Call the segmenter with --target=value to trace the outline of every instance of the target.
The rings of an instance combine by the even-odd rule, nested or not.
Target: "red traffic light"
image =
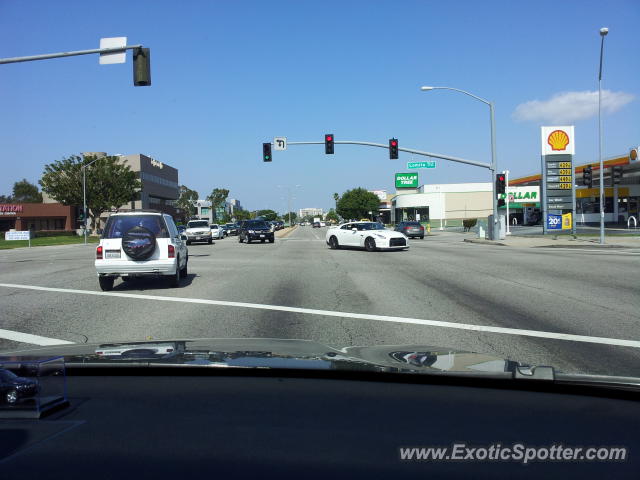
[[[332,141],[332,137],[331,135],[327,135],[326,138],[327,141]]]
[[[504,181],[505,179],[506,178],[502,175],[501,175],[497,178],[499,178],[499,181]]]
[[[397,142],[396,140],[392,140],[391,143],[392,146],[397,146]]]

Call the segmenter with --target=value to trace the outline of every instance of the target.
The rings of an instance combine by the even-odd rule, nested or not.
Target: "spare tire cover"
[[[135,260],[146,260],[154,253],[156,246],[156,239],[154,233],[145,227],[137,226],[127,231],[122,238],[122,247],[125,253],[131,258]]]

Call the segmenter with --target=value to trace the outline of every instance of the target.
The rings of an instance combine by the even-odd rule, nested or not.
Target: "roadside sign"
[[[5,232],[5,240],[9,241],[12,240],[28,240],[29,242],[29,247],[31,247],[31,231],[9,231]]]
[[[396,188],[418,188],[418,173],[395,173],[395,184]]]
[[[281,151],[286,150],[287,144],[287,142],[286,137],[275,137],[274,140],[274,149],[277,150]]]
[[[111,64],[126,63],[126,51],[115,53],[101,53],[99,56],[99,64]],[[127,44],[127,37],[113,37],[109,38],[100,38],[100,49],[108,48],[125,47]]]
[[[563,230],[575,233],[573,222],[575,218],[575,171],[572,157],[575,153],[575,134],[573,126],[542,126],[541,131],[541,139],[542,201],[542,206],[544,218],[543,232]]]
[[[436,161],[420,161],[418,162],[407,162],[407,168],[410,169],[427,169],[436,168]]]

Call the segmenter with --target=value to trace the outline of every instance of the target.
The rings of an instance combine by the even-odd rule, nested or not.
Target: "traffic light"
[[[389,158],[392,159],[398,159],[398,141],[396,138],[392,138],[390,139],[389,140]]]
[[[618,184],[620,183],[623,175],[622,168],[622,166],[613,166],[612,169],[612,183],[613,185]]]
[[[266,162],[270,162],[272,161],[271,144],[272,143],[263,143],[263,161]]]
[[[587,186],[588,188],[592,188],[593,184],[592,170],[592,166],[588,166],[583,168],[583,185]]]
[[[332,134],[325,134],[325,154],[334,154],[334,135]]]
[[[134,86],[151,86],[150,61],[150,48],[136,48],[133,53],[133,64]]]
[[[506,178],[505,174],[501,173],[500,173],[496,175],[496,193],[499,194],[505,194],[506,192]]]

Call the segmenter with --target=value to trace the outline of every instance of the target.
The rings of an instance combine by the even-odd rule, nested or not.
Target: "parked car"
[[[313,228],[320,228],[321,226],[320,222],[313,222],[312,225]]]
[[[238,224],[236,223],[228,223],[224,226],[229,236],[230,235],[237,235],[238,233]]]
[[[259,240],[263,243],[268,240],[270,243],[274,243],[275,235],[268,224],[268,223],[262,220],[247,220],[242,223],[239,232],[239,242],[241,243],[245,241],[249,243],[254,240]]]
[[[226,235],[227,237],[227,233],[223,226],[216,224],[211,224],[210,227],[211,235],[213,239],[223,239]]]
[[[424,240],[425,231],[424,227],[419,222],[415,221],[402,221],[397,224],[394,230],[402,233],[409,238],[413,238],[418,237]]]
[[[187,223],[187,227],[184,233],[187,238],[187,245],[189,245],[193,242],[204,242],[212,244],[212,235],[211,230],[209,224],[207,220],[192,220]]]
[[[188,259],[187,236],[179,233],[171,216],[157,212],[141,212],[133,211],[112,214],[108,219],[98,246],[96,248],[95,266],[98,277],[100,288],[106,292],[112,289],[116,278],[121,277],[125,282],[131,278],[141,276],[168,277],[172,286],[179,287],[181,277],[186,277]]]
[[[0,369],[0,393],[2,402],[11,405],[15,405],[21,399],[32,397],[38,393],[39,389],[39,384],[37,380],[29,378],[21,377],[6,369]]]
[[[409,249],[407,237],[402,233],[386,229],[381,223],[375,222],[350,222],[337,227],[328,228],[325,239],[331,249],[337,249],[343,247],[355,247],[364,248],[368,251],[402,249]]]

